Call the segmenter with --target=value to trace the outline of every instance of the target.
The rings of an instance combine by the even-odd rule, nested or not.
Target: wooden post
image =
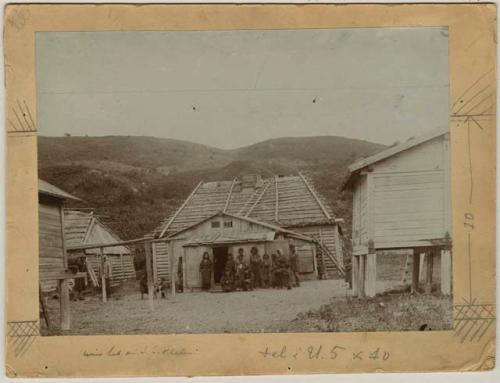
[[[71,325],[70,314],[70,301],[68,281],[67,279],[63,279],[58,281],[60,304],[60,326],[61,330],[69,330]],[[65,233],[64,229],[65,225],[64,220],[64,210],[61,204],[59,206],[61,232],[63,260],[63,266],[66,271],[68,268],[68,258],[65,239]]]
[[[156,242],[152,242],[152,263],[153,275],[153,279],[156,281],[158,279],[157,262],[157,255]]]
[[[52,324],[45,297],[43,294],[42,287],[41,283],[39,281],[39,300],[40,308],[42,309],[42,313],[49,331],[50,333],[52,330]]]
[[[312,252],[313,258],[313,269],[315,273],[316,278],[318,275],[317,261],[316,256],[316,246],[314,244],[310,244]]]
[[[145,243],[144,241],[145,258],[146,266],[147,280],[148,288],[148,299],[149,305],[151,310],[154,310],[154,291],[152,271],[151,256],[151,243],[150,241],[146,241]]]
[[[432,249],[427,253],[426,258],[427,262],[426,263],[426,285],[425,290],[426,294],[430,294],[432,291],[432,284],[433,266],[435,249]]]
[[[358,297],[360,298],[364,298],[365,296],[365,284],[366,274],[365,270],[366,262],[366,254],[363,254],[359,256],[359,264],[358,285]]]
[[[424,252],[422,252],[420,253],[419,266],[419,283],[425,281],[426,271],[426,266],[427,266],[426,262],[425,262],[428,257],[428,251]]]
[[[182,256],[183,264],[182,262],[183,268],[182,266],[183,279],[182,277],[183,285],[183,292],[185,292],[188,287],[187,280],[187,273],[186,258],[184,253]]]
[[[376,293],[376,260],[377,256],[376,252],[373,250],[366,255],[366,297],[375,297]]]
[[[353,255],[352,258],[352,271],[351,269],[352,275],[352,293],[353,297],[358,295],[358,291],[359,271],[359,256]]]
[[[324,251],[323,249],[320,249],[321,259],[322,274],[322,279],[328,279],[327,276],[327,272],[325,267],[324,256],[325,256]],[[322,229],[320,227],[319,230],[319,239],[320,243],[323,243],[322,233]],[[354,259],[354,256],[353,257]],[[354,289],[353,290],[354,292]],[[357,291],[356,292],[357,294]]]
[[[212,265],[211,282],[210,292],[215,290],[215,278],[214,274],[215,256],[213,253],[213,249],[212,252],[212,259],[211,259],[213,267]]]
[[[172,298],[175,299],[176,292],[175,281],[175,272],[176,274],[175,265],[175,258],[173,248],[174,248],[173,243],[171,240],[168,244],[169,264],[170,272],[171,290]]]
[[[413,256],[413,263],[412,278],[412,282],[411,291],[412,293],[417,292],[418,292],[419,280],[420,259],[420,254],[417,249],[414,249]]]
[[[69,330],[71,325],[70,318],[70,300],[68,283],[68,279],[60,279],[59,282],[60,307],[60,326],[61,330]]]
[[[121,279],[119,280],[123,280],[127,279],[125,272],[125,269],[123,259],[123,255],[120,251],[120,266],[121,274],[119,278]]]
[[[103,302],[107,302],[106,283],[104,268],[103,247],[99,248],[100,260],[100,270],[101,284],[102,296],[102,300]]]
[[[441,252],[441,293],[444,295],[451,295],[451,277],[452,273],[451,256],[451,252],[447,249],[443,249]]]

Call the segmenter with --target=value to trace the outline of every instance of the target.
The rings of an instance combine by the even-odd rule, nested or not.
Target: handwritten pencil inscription
[[[323,360],[327,359],[331,360],[335,360],[339,358],[348,358],[352,360],[364,360],[364,359],[385,361],[389,360],[391,356],[389,352],[378,347],[372,350],[355,350],[345,346],[337,345],[329,347],[322,345],[310,345],[305,347],[291,348],[285,345],[281,346],[282,347],[275,348],[267,346],[258,353],[265,359],[289,359],[296,360],[300,359],[313,360]]]
[[[192,353],[183,347],[172,347],[168,346],[162,347],[149,346],[134,348],[121,348],[113,345],[108,348],[100,349],[99,348],[93,349],[85,349],[81,351],[82,357],[96,358],[107,357],[111,358],[147,355],[182,356],[191,355]]]

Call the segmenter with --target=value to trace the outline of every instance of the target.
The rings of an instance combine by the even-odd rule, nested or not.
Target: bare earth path
[[[329,302],[332,297],[345,297],[346,289],[342,280],[304,281],[300,287],[289,290],[259,289],[249,292],[218,293],[202,292],[176,294],[175,302],[170,298],[155,301],[155,310],[151,313],[146,299],[140,300],[140,293],[133,293],[111,300],[104,304],[96,296],[88,298],[84,301],[71,302],[72,329],[67,334],[81,335],[88,334],[148,334],[171,333],[188,333],[261,332],[275,324],[294,319],[298,313],[319,307]],[[57,301],[52,301],[51,306],[55,308]]]

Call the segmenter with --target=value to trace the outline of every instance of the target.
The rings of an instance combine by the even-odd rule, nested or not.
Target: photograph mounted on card
[[[496,115],[495,6],[478,5],[399,5],[388,8],[378,5],[247,5],[147,5],[139,8],[126,5],[10,5],[6,10],[4,35],[7,97],[7,237],[7,369],[12,376],[93,376],[270,374],[320,372],[431,371],[492,369],[495,356],[495,119]],[[423,352],[410,356],[405,350],[409,344]]]

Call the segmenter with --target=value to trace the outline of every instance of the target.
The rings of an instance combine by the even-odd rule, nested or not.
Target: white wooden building
[[[372,296],[376,295],[376,251],[384,249],[413,249],[413,289],[417,289],[420,260],[420,254],[426,254],[428,275],[426,290],[430,290],[432,282],[432,270],[434,262],[440,260],[441,272],[441,289],[444,294],[451,294],[451,200],[450,177],[450,152],[449,133],[447,129],[438,129],[389,148],[370,157],[359,160],[349,167],[349,177],[343,187],[353,189],[353,228],[352,233],[353,255],[352,261],[353,285],[356,294]]]
[[[295,245],[298,256],[298,270],[304,278],[313,278],[317,275],[316,260],[316,247],[313,239],[302,234],[265,223],[246,217],[241,217],[226,213],[220,212],[170,236],[167,245],[170,253],[175,255],[177,265],[182,258],[183,287],[185,291],[192,291],[201,288],[201,280],[199,267],[203,254],[207,252],[213,263],[212,286],[220,283],[228,256],[232,255],[235,260],[239,249],[243,249],[245,262],[249,262],[251,248],[256,247],[261,257],[267,253],[270,257],[279,250],[284,254],[288,253],[290,244]],[[155,248],[159,243],[154,243]]]
[[[186,252],[180,247],[170,247],[170,241],[187,228],[196,227],[206,220],[221,213],[234,217],[235,222],[247,222],[254,219],[256,225],[271,225],[275,233],[283,233],[287,230],[292,233],[313,239],[315,244],[316,270],[310,261],[308,272],[303,264],[304,277],[312,275],[321,267],[329,278],[343,275],[343,240],[339,222],[324,199],[317,193],[312,184],[304,175],[300,174],[292,176],[277,176],[265,179],[255,175],[248,175],[228,181],[200,182],[176,211],[166,218],[153,234],[155,238],[153,246],[153,270],[155,279],[163,277],[169,280],[176,269],[178,260]],[[239,237],[245,240],[249,239],[243,224],[238,225]],[[235,233],[237,228],[226,228]],[[188,234],[195,236],[194,231]],[[170,267],[174,261],[174,268]],[[214,244],[213,248],[220,247]]]

